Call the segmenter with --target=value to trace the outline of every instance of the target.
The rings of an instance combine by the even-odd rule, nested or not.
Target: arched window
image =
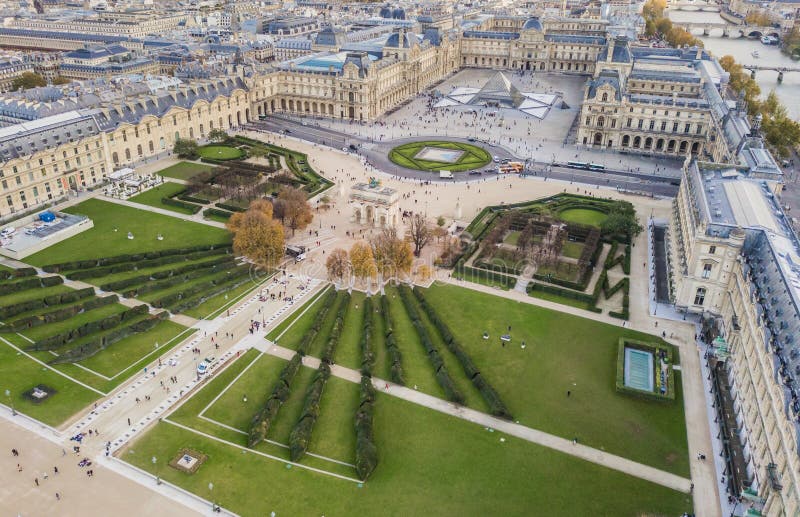
[[[597,126],[601,128],[604,127],[605,120],[603,116],[599,116],[597,120]]]
[[[697,289],[696,294],[694,301],[694,305],[701,306],[704,304],[704,300],[706,295],[706,288],[702,287],[701,287]]]
[[[602,102],[607,102],[608,100],[608,93],[603,93],[602,96]]]

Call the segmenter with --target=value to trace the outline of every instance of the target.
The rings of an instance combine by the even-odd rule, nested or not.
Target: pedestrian
[[[17,467],[18,472],[22,472],[23,469],[22,468],[20,464],[18,462]]]
[[[56,466],[54,466],[54,474],[56,474],[56,476],[59,472],[58,467]]]
[[[34,482],[36,487],[40,486],[39,485],[39,483],[38,478],[34,478]]]
[[[571,392],[569,389],[567,392],[567,397],[570,397],[571,396]]]
[[[55,494],[55,496],[58,502],[59,500],[60,502],[60,495],[57,491]]]
[[[691,484],[690,482],[690,493],[693,493],[694,485],[693,481]]]
[[[45,481],[48,480],[48,474],[46,471],[43,475],[43,478]]]
[[[12,456],[17,457],[19,456],[18,450],[14,448],[10,451],[12,452]]]
[[[130,426],[131,424],[130,418],[127,418],[127,425]]]

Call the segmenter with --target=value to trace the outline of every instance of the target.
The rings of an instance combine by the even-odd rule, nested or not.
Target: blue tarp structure
[[[51,212],[47,211],[40,214],[39,215],[39,219],[44,222],[51,222],[55,220],[55,215]]]

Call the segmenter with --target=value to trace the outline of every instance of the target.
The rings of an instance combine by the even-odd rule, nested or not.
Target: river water
[[[756,39],[738,38],[724,38],[717,36],[704,36],[696,34],[704,43],[706,49],[719,58],[725,55],[732,55],[738,63],[774,66],[800,67],[800,61],[796,61],[781,52],[779,46],[766,46]],[[758,71],[756,77],[756,81],[760,87],[764,98],[773,88],[790,115],[796,119],[800,119],[800,72],[791,72],[784,75],[783,83],[777,83],[777,72],[767,71]],[[675,22],[686,22],[725,23],[718,13],[712,12],[686,11],[671,11],[668,16]],[[759,51],[760,58],[755,58],[750,54],[755,50]]]

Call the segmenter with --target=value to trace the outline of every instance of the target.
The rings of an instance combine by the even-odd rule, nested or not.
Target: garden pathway
[[[565,453],[672,489],[687,493],[690,491],[690,480],[628,459],[580,444],[576,444],[569,440],[495,417],[466,407],[456,405],[439,398],[377,378],[373,378],[373,386],[382,392],[449,415],[500,431],[509,435]],[[266,353],[288,360],[295,355],[296,351],[276,345],[268,346],[266,340],[251,340],[255,347]],[[359,371],[333,364],[331,374],[357,384],[361,381],[361,375]],[[318,358],[305,356],[302,363],[307,367],[318,368],[320,363]]]

